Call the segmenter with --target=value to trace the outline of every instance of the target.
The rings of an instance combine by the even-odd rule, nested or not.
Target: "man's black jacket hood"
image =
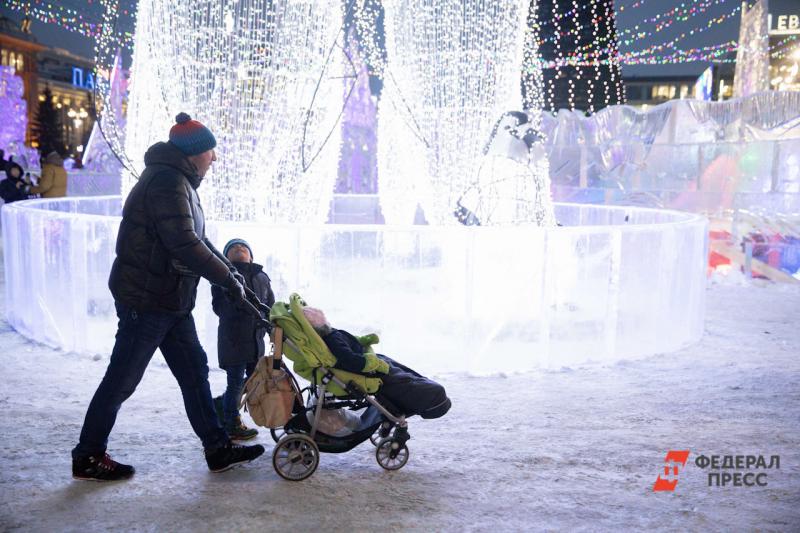
[[[194,189],[198,188],[203,179],[197,175],[197,169],[184,153],[173,144],[169,142],[158,142],[150,147],[145,154],[144,161],[146,166],[158,165],[170,167],[181,173],[187,178]]]

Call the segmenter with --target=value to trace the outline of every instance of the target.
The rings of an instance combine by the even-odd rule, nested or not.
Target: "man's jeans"
[[[251,376],[257,363],[253,362],[244,364],[227,366],[224,369],[227,375],[227,388],[222,398],[225,427],[232,427],[239,414],[239,401],[245,381]]]
[[[214,448],[228,442],[228,436],[220,426],[213,406],[208,379],[207,357],[198,339],[193,317],[189,314],[182,317],[156,312],[140,312],[118,303],[116,307],[119,321],[115,344],[107,370],[89,406],[81,433],[79,443],[72,451],[73,458],[100,455],[106,452],[108,437],[113,427],[120,406],[132,394],[139,383],[156,349],[160,348],[165,360],[180,386],[187,414],[192,427],[205,448]]]

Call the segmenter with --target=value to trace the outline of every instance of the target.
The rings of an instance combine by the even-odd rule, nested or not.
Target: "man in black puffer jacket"
[[[203,213],[196,190],[216,157],[214,136],[205,126],[181,112],[170,131],[169,142],[154,144],[145,155],[145,171],[126,199],[116,245],[117,256],[112,267],[109,284],[119,319],[116,341],[106,373],[89,406],[78,444],[73,450],[73,475],[76,479],[107,480],[127,479],[133,475],[134,467],[113,461],[106,452],[107,441],[121,404],[133,393],[156,349],[160,349],[181,390],[191,426],[202,442],[209,469],[216,473],[253,459],[265,452],[263,446],[234,446],[217,420],[209,388],[207,357],[199,342],[192,314],[200,276],[224,288],[236,299],[243,300],[245,296],[240,275],[206,238]]]

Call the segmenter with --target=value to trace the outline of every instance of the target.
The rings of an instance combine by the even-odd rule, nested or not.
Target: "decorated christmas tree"
[[[42,154],[46,154],[52,151],[64,151],[64,137],[63,130],[59,114],[53,102],[52,93],[48,85],[43,92],[44,99],[40,101],[33,130],[33,138],[38,144],[39,149]]]

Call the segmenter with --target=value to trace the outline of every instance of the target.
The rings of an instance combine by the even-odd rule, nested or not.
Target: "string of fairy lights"
[[[640,35],[649,37],[670,27],[677,22],[685,22],[696,16],[703,14],[711,7],[723,4],[731,0],[708,0],[688,6],[682,3],[666,13],[656,15],[652,17],[644,19],[639,23],[630,28],[626,28],[620,31],[618,35],[619,40],[625,45],[627,36],[632,34],[637,37]],[[649,25],[654,25],[653,29],[649,31],[644,31],[643,28]],[[735,10],[731,13],[737,13],[741,6],[737,5]],[[729,13],[725,18],[732,16]]]
[[[103,11],[100,34],[94,39],[95,47],[95,63],[96,67],[95,100],[98,111],[96,125],[100,133],[122,165],[130,171],[133,167],[124,150],[124,125],[122,121],[123,89],[121,56],[119,52],[116,26],[119,9],[119,0],[99,0]]]
[[[619,53],[619,63],[625,65],[653,65],[702,61],[729,62],[733,59],[720,59],[728,53],[735,52],[738,45],[735,40],[717,45],[705,51],[701,48],[684,49],[675,47],[679,42],[688,37],[700,34],[739,15],[742,6],[737,2],[731,10],[716,17],[707,17],[708,10],[733,0],[704,0],[691,4],[680,4],[665,12],[647,18],[632,27],[618,29],[616,39],[620,46],[630,48],[643,40],[650,40],[657,34],[679,23],[702,19],[703,23],[660,44],[652,45],[640,50]],[[33,19],[65,29],[93,39],[103,34],[101,21],[93,20],[86,9],[82,11],[68,6],[63,2],[53,2],[46,0],[5,0],[7,7],[18,11]],[[615,43],[606,43],[607,36],[600,34],[594,42],[582,45],[571,51],[566,61],[571,64],[587,65],[595,62],[604,63],[598,57],[606,54]],[[594,2],[576,2],[571,9],[555,14],[555,20],[572,19],[583,11],[594,10]],[[115,36],[116,45],[129,51],[133,49],[133,32],[118,30]],[[574,34],[574,30],[566,30],[556,34],[539,37],[539,46],[556,41]],[[126,5],[119,6],[116,13],[118,17],[133,17],[135,13],[134,3],[129,0]],[[627,7],[621,5],[615,9],[620,13],[627,13],[645,4],[647,0],[640,0]],[[82,0],[84,4],[101,6],[103,0]],[[602,21],[606,14],[600,13],[595,17],[598,22]],[[542,68],[555,68],[554,64],[543,64]],[[379,62],[370,62],[371,66],[379,66]],[[720,51],[723,46],[727,52]]]
[[[610,44],[609,56],[614,62],[610,67],[610,81],[614,88],[617,103],[625,103],[625,92],[622,81],[619,60],[619,54],[618,43],[615,38]],[[605,19],[604,17],[606,35],[612,35],[616,33],[615,23],[615,19],[613,11],[613,2],[609,1],[606,5]],[[606,104],[610,102],[608,83],[604,83],[604,92]]]
[[[731,0],[707,0],[703,3],[687,7],[682,4],[665,13],[648,18],[631,28],[626,28],[618,31],[617,40],[624,45],[631,45],[639,40],[649,38],[670,27],[677,22],[685,22],[690,20],[694,17],[705,13],[710,7],[722,4]],[[591,2],[581,2],[574,5],[572,9],[566,11],[553,13],[553,20],[570,19],[580,15],[584,11],[594,10]],[[540,37],[540,45],[560,39],[573,34],[574,30],[568,30],[553,35]],[[719,24],[738,13],[742,6],[737,6],[732,12],[710,19],[711,24]],[[642,29],[647,24],[653,25],[653,29],[649,30]],[[593,16],[593,20],[601,20],[597,16]],[[599,39],[604,40],[608,37],[604,36]]]
[[[48,24],[56,25],[65,30],[83,35],[88,38],[97,39],[103,32],[103,21],[94,21],[80,11],[67,6],[62,2],[51,2],[44,0],[5,0],[6,6],[21,13],[30,18]],[[115,40],[118,46],[129,50],[133,50],[133,33],[129,31],[118,31],[115,35]],[[117,6],[114,12],[114,22],[119,16],[128,17],[135,17],[135,8]],[[84,0],[83,4],[90,8],[94,3],[101,9],[104,17],[107,11],[102,0]]]
[[[541,36],[540,42],[552,43],[552,52],[547,59],[540,58],[538,68],[551,70],[546,85],[545,101],[549,109],[557,108],[557,93],[561,91],[563,83],[558,80],[566,80],[566,108],[575,109],[579,98],[586,99],[588,112],[595,112],[596,104],[603,107],[617,103],[624,103],[625,97],[620,74],[619,53],[616,43],[612,1],[592,0],[580,3],[576,0],[551,0],[552,11],[541,15],[539,20],[548,22],[547,26],[539,30],[546,35]],[[576,47],[590,48],[590,52],[577,59],[574,53]],[[565,13],[578,14],[583,9],[583,16],[559,16]],[[602,41],[608,44],[604,49],[597,45]],[[548,35],[552,27],[552,35]]]

